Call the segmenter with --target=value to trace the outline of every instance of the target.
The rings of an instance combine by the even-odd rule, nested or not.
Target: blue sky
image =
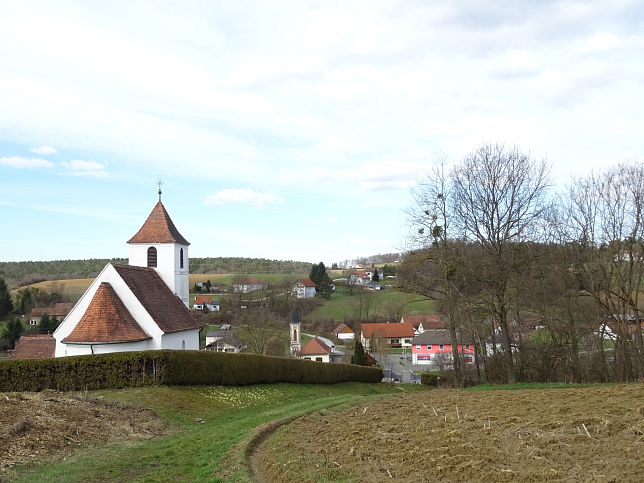
[[[127,257],[126,240],[136,232],[156,202],[156,180],[163,179],[164,203],[182,234],[191,242],[191,256],[243,256],[330,262],[405,249],[407,229],[404,210],[411,202],[409,190],[439,155],[455,162],[484,142],[513,144],[552,163],[554,181],[562,186],[571,178],[622,161],[644,161],[644,9],[637,1],[365,2],[188,2],[79,2],[2,2],[0,15],[0,261]]]

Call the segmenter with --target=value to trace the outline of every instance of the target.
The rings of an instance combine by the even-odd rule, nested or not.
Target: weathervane
[[[161,187],[163,183],[161,178],[160,178],[157,180],[158,188],[159,202],[161,202],[161,196],[162,192]]]

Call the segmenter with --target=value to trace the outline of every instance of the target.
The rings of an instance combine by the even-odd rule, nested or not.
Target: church
[[[129,241],[129,265],[108,263],[92,283],[54,333],[55,345],[55,357],[104,353],[164,349],[199,350],[200,325],[189,310],[189,283],[188,242],[178,231],[161,201],[161,190],[159,190],[159,200],[141,228]]]

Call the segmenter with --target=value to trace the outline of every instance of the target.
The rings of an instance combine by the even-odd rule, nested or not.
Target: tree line
[[[0,262],[0,272],[11,289],[47,280],[59,280],[96,277],[108,262],[120,264],[127,264],[129,260],[122,258],[106,259],[38,261]],[[194,258],[190,257],[189,268],[191,273],[307,273],[310,267],[310,262],[302,262],[287,260],[273,260],[261,258],[221,257]]]
[[[537,161],[515,147],[485,144],[450,168],[442,158],[413,191],[413,205],[408,211],[416,249],[408,253],[397,272],[401,287],[437,300],[441,315],[446,322],[452,339],[455,379],[461,384],[470,376],[457,350],[457,341],[465,335],[477,341],[477,376],[502,382],[529,381],[626,381],[644,378],[644,342],[642,338],[642,283],[644,275],[644,164],[626,162],[587,176],[571,179],[564,192],[554,192],[547,162]]]

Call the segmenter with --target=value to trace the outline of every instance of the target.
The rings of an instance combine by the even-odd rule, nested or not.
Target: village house
[[[298,358],[328,363],[331,362],[331,357],[332,347],[328,346],[325,342],[316,336],[305,344],[302,347],[298,354]]]
[[[340,340],[353,340],[355,336],[354,330],[346,324],[342,323],[332,331],[333,335]]]
[[[449,331],[440,329],[438,330],[425,330],[424,332],[412,339],[412,364],[416,365],[429,364],[447,364],[451,365],[453,362],[452,343]],[[457,333],[457,339],[458,343],[457,348],[458,353],[463,355],[463,359],[466,364],[473,364],[475,351],[474,341],[468,337]]]
[[[316,293],[316,284],[308,278],[303,278],[305,279],[300,279],[295,282],[292,288],[292,294],[294,297],[299,299],[304,298],[310,298],[315,297]]]
[[[261,280],[253,278],[244,278],[234,282],[232,286],[234,293],[243,293],[243,294],[259,290],[266,288],[266,286]]]
[[[193,309],[198,310],[204,310],[204,308],[212,312],[220,310],[220,306],[219,302],[213,302],[210,297],[206,296],[196,296],[193,305]]]
[[[447,327],[445,323],[439,315],[408,315],[401,318],[401,322],[406,322],[411,323],[414,328],[415,335],[419,335],[427,330],[433,330],[446,329]]]
[[[211,331],[206,334],[206,350],[217,352],[230,352],[234,353],[241,352],[245,347],[242,342],[234,338],[231,330],[222,330],[218,331]]]
[[[60,322],[66,317],[73,307],[74,305],[73,303],[63,302],[58,302],[53,307],[37,308],[32,309],[29,315],[29,323],[31,326],[35,326],[39,324],[40,320],[45,314],[51,317],[56,317]]]
[[[372,347],[372,340],[385,346],[396,348],[397,347],[411,347],[411,341],[414,336],[414,331],[413,326],[409,323],[365,323],[361,324],[361,342],[366,350],[376,350],[378,347]]]
[[[201,325],[193,316],[188,308],[189,300],[188,243],[177,230],[161,201],[161,192],[159,189],[159,200],[141,228],[128,242],[130,255],[129,265],[107,264],[53,334],[56,344],[55,357],[90,354],[158,349],[183,349],[198,350]]]
[[[353,285],[366,286],[371,283],[371,277],[363,270],[354,270],[350,275],[348,281],[349,285]]]

